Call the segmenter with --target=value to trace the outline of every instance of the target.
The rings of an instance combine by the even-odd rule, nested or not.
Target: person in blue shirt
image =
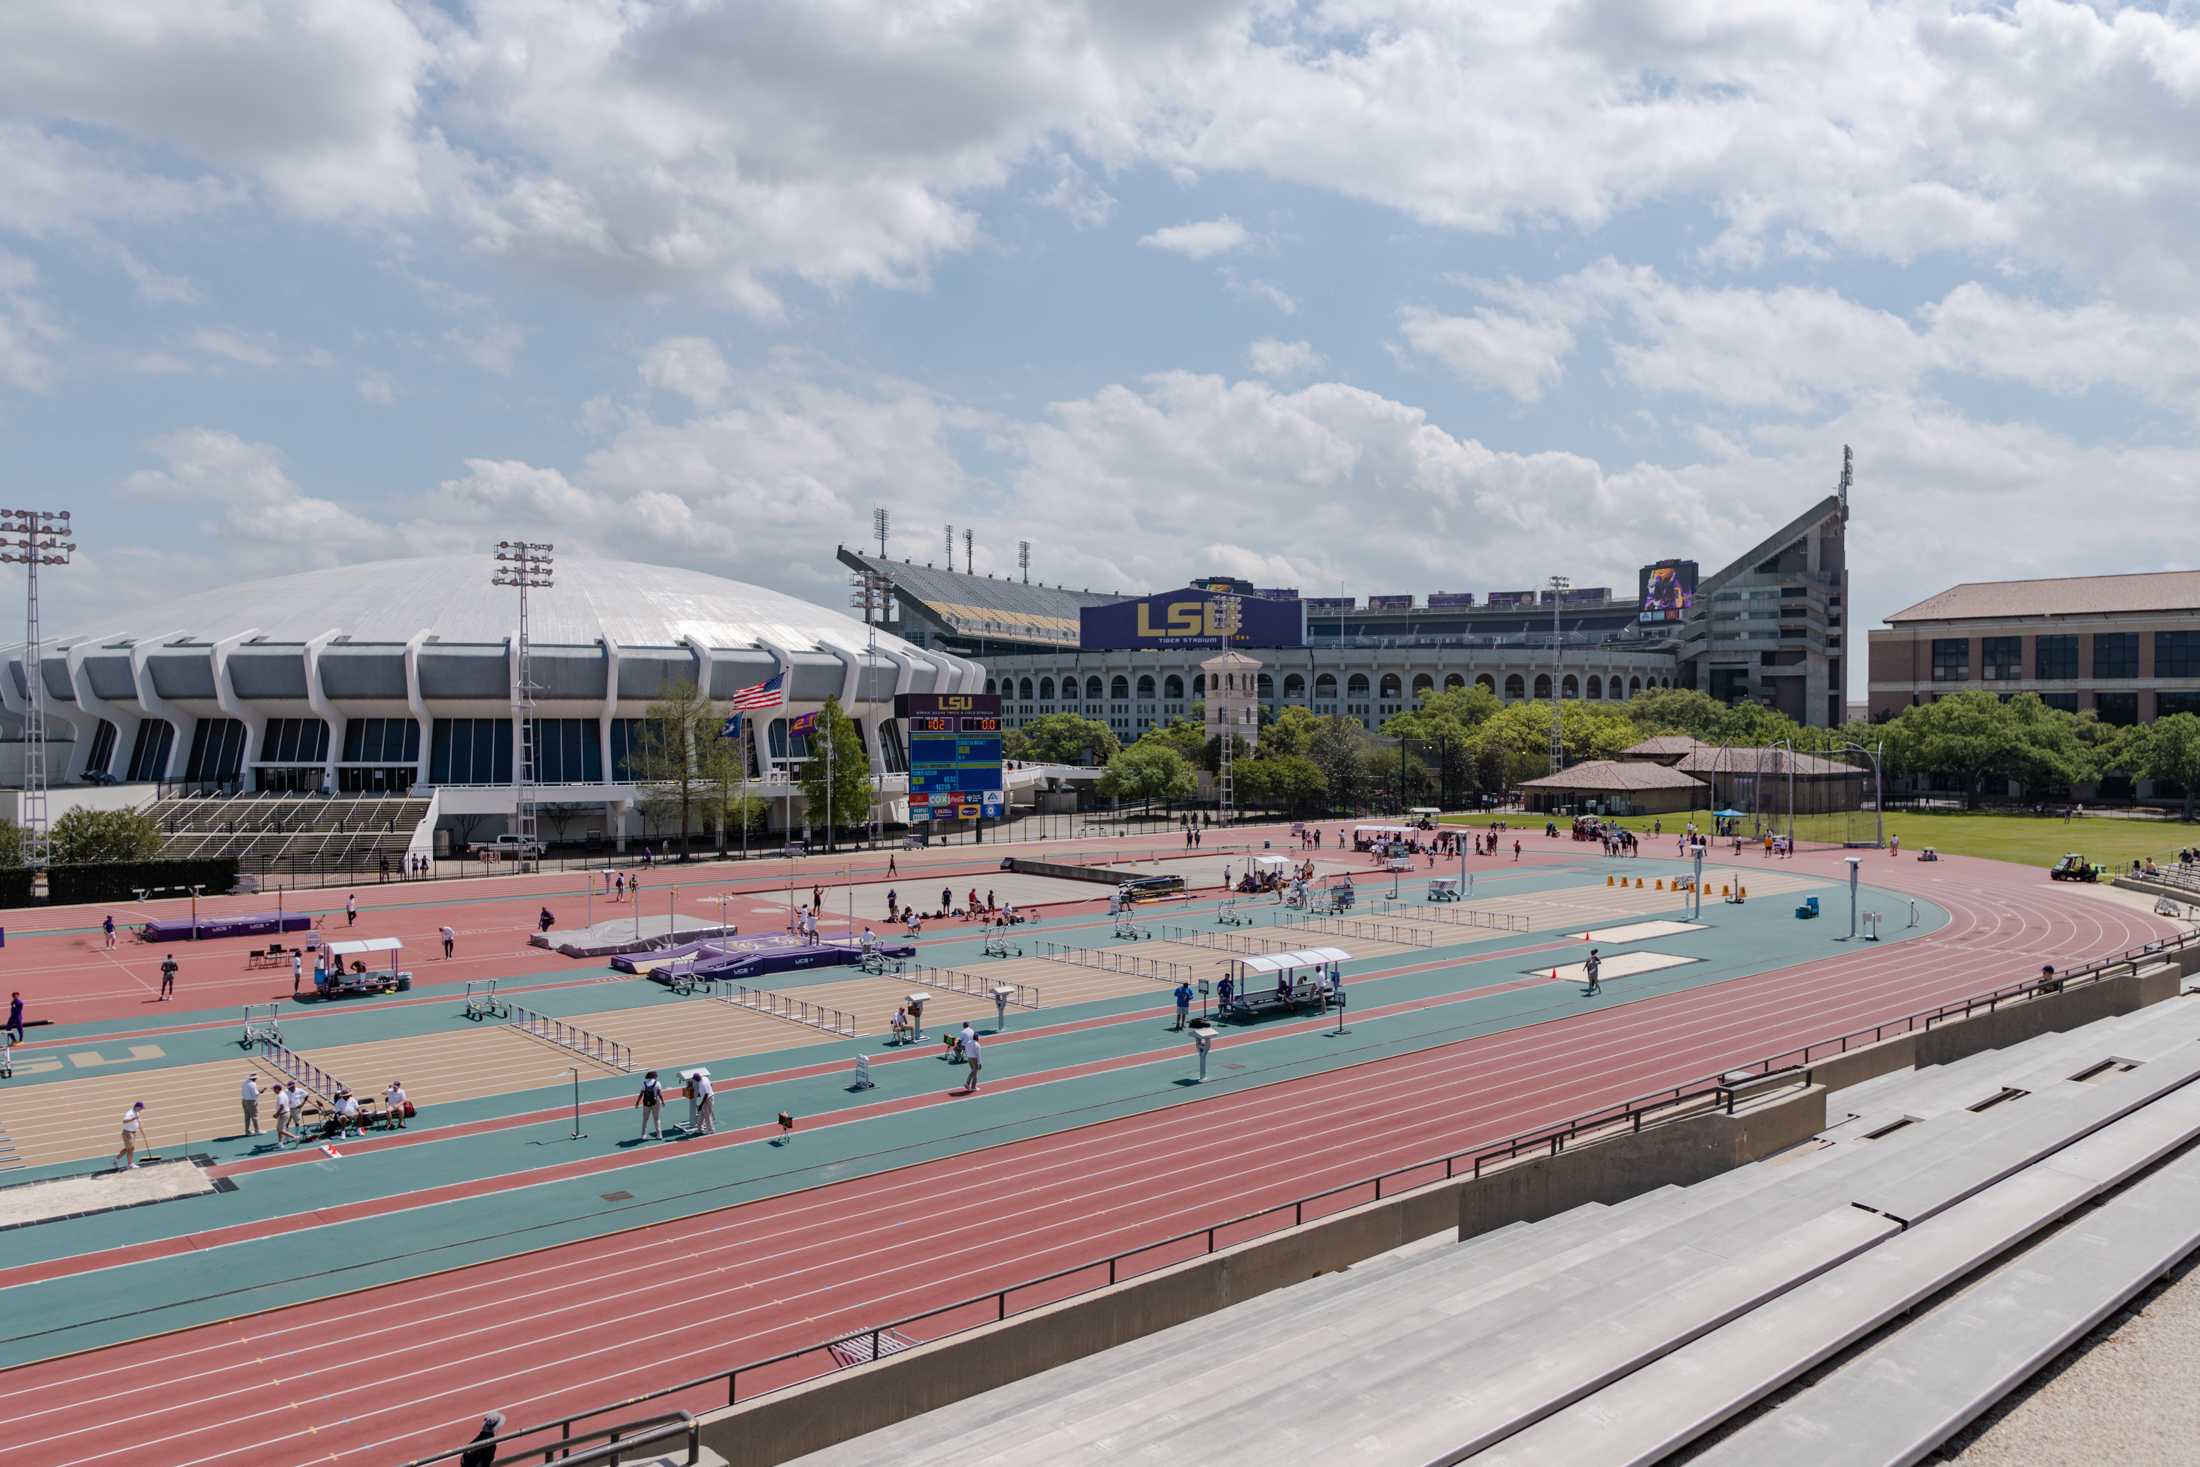
[[[1231,1004],[1235,988],[1234,980],[1226,976],[1221,981],[1218,987],[1218,1007],[1223,1013],[1227,1013]]]
[[[1181,983],[1174,991],[1176,1010],[1176,1022],[1173,1029],[1181,1031],[1186,1028],[1188,1023],[1188,1012],[1195,992],[1187,980]]]
[[[105,949],[112,950],[116,947],[116,927],[112,915],[108,913],[103,920],[102,927],[104,938]]]

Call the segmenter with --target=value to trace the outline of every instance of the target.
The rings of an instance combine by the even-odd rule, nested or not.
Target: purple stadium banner
[[[1427,605],[1430,609],[1459,608],[1472,608],[1475,604],[1475,594],[1468,592],[1436,592],[1428,594]]]
[[[1153,649],[1223,645],[1226,633],[1229,645],[1241,647],[1293,647],[1305,645],[1305,602],[1272,601],[1254,597],[1236,597],[1237,625],[1234,634],[1228,634],[1229,599],[1193,586],[1134,600],[1080,609],[1080,647],[1084,650]]]

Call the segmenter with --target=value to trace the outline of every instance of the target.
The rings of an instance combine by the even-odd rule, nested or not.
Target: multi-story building
[[[1831,494],[1693,588],[1692,601],[1669,620],[1646,621],[1642,595],[1591,590],[1529,592],[1439,593],[1430,596],[1308,597],[1210,578],[1194,581],[1186,596],[1221,586],[1248,602],[1292,602],[1302,611],[1290,636],[1240,644],[1259,657],[1258,694],[1265,708],[1304,704],[1319,714],[1351,716],[1372,731],[1434,689],[1481,685],[1506,702],[1550,698],[1555,678],[1561,697],[1619,701],[1651,688],[1695,687],[1729,702],[1759,701],[1811,726],[1842,722],[1847,616],[1846,497]],[[1164,647],[1089,644],[1079,630],[1086,609],[1121,605],[1136,594],[1053,587],[893,559],[841,547],[837,554],[858,580],[858,602],[910,644],[980,662],[1012,728],[1045,713],[1067,710],[1106,722],[1123,739],[1189,714],[1205,690],[1200,664],[1218,649],[1213,638]]]
[[[2106,724],[2131,725],[2176,712],[2200,712],[2200,570],[1958,584],[1888,617],[1888,627],[1869,632],[1869,711],[1875,721],[1955,691],[2032,692],[2065,711],[2093,710]]]

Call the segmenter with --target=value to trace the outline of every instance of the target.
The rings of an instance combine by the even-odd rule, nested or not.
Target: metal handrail
[[[1257,1222],[1289,1215],[1291,1228],[1305,1225],[1307,1208],[1364,1190],[1372,1202],[1393,1194],[1399,1178],[1416,1178],[1413,1187],[1470,1176],[1534,1153],[1559,1155],[1572,1143],[1612,1135],[1618,1127],[1639,1134],[1647,1120],[1661,1113],[1715,1109],[1731,1113],[1745,1088],[1753,1097],[1773,1088],[1758,1083],[1785,1072],[1800,1086],[1814,1082],[1807,1055],[1829,1044],[1847,1045],[1867,1034],[1882,1038],[2047,991],[2095,982],[2140,959],[2175,952],[2200,941],[2200,931],[2131,949],[2048,979],[2038,978],[1966,1000],[1952,1002],[1851,1034],[1720,1071],[1717,1075],[1658,1090],[1499,1140],[1389,1170],[1159,1240],[866,1329],[658,1389],[564,1419],[564,1423],[631,1408],[679,1394],[723,1385],[728,1407],[739,1404],[741,1376],[829,1353],[836,1346],[865,1341],[876,1360],[880,1337],[944,1316],[990,1304],[993,1316],[944,1332],[940,1338],[1008,1318],[1010,1298],[1085,1274],[1105,1273],[1104,1282],[1048,1297],[1049,1303],[1119,1282],[1126,1261],[1199,1241],[1201,1257],[1218,1251],[1218,1236]],[[407,1466],[425,1467],[456,1454],[448,1453]],[[798,1381],[766,1388],[765,1395]]]
[[[530,1035],[623,1072],[632,1072],[631,1049],[626,1045],[518,1005],[509,1005],[508,1024]]]
[[[639,1420],[588,1429],[575,1437],[572,1424],[603,1412],[588,1411],[455,1447],[409,1462],[405,1467],[428,1467],[449,1461],[481,1446],[498,1447],[554,1429],[562,1433],[556,1442],[495,1458],[496,1463],[514,1463],[540,1455],[543,1462],[560,1461],[590,1462],[617,1454],[612,1449],[623,1446],[628,1452],[685,1440],[689,1464],[700,1461],[700,1426],[689,1411],[672,1411]],[[600,1446],[584,1445],[600,1439]]]

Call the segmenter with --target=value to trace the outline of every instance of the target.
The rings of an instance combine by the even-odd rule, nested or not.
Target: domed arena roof
[[[200,644],[243,635],[264,643],[297,645],[332,632],[350,643],[404,643],[423,633],[435,644],[497,645],[517,634],[516,591],[491,583],[496,564],[487,553],[370,562],[245,581],[142,607],[48,639],[48,646],[151,640]],[[764,588],[687,569],[558,554],[551,587],[530,592],[530,637],[535,646],[591,646],[603,640],[624,647],[776,648],[788,651],[834,648],[861,653],[871,632],[855,618]],[[876,639],[883,650],[908,651],[908,643],[881,631]]]

